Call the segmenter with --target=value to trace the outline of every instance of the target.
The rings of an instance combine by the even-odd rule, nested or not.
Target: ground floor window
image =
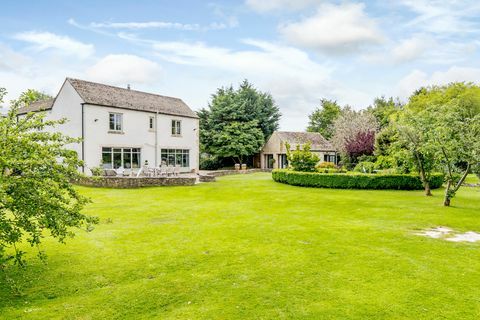
[[[102,164],[104,168],[111,168],[116,169],[122,167],[126,169],[139,168],[141,163],[141,148],[122,148],[106,147],[102,147]]]
[[[336,163],[336,157],[335,155],[331,155],[325,154],[324,156],[324,160],[325,162],[329,162]]]
[[[266,155],[265,156],[265,168],[269,169],[273,169],[275,160],[274,159],[273,155],[272,154],[268,154]]]
[[[189,150],[187,149],[161,149],[161,158],[162,164],[171,165],[175,165],[183,167],[189,167]]]
[[[288,167],[288,163],[287,156],[286,154],[279,154],[278,157],[278,167],[282,169]]]

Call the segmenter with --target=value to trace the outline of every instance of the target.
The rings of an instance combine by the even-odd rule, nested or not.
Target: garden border
[[[424,189],[423,185],[418,175],[410,174],[369,174],[347,173],[326,173],[304,172],[299,172],[286,169],[277,169],[272,171],[272,177],[274,181],[291,185],[306,187],[328,188],[349,189],[400,190],[420,190]],[[441,187],[443,183],[443,174],[432,174],[430,181],[430,188],[435,189]]]

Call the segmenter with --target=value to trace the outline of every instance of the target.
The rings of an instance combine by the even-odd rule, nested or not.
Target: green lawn
[[[12,296],[3,277],[0,281],[0,317],[4,319],[337,319],[480,319],[480,243],[455,243],[413,235],[421,229],[438,226],[447,226],[460,231],[480,231],[480,188],[462,188],[450,208],[442,207],[442,190],[434,190],[434,197],[425,197],[421,191],[361,191],[299,188],[272,182],[269,173],[223,177],[215,183],[206,183],[191,187],[179,187],[124,190],[81,188],[82,192],[94,200],[86,211],[101,218],[101,222],[92,233],[78,232],[78,236],[64,245],[49,240],[43,245],[49,257],[45,266],[32,255],[27,270],[10,269],[9,273],[23,289],[23,296]]]

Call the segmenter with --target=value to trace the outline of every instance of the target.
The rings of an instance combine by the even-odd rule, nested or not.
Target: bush
[[[100,167],[93,167],[91,168],[90,169],[90,170],[93,176],[99,176],[103,175],[104,171],[104,169]]]
[[[317,170],[318,169],[331,169],[336,168],[336,165],[332,162],[321,162],[316,165]]]
[[[296,150],[288,153],[289,164],[293,170],[303,172],[315,172],[315,167],[319,161],[318,156],[310,152],[310,144],[305,144],[302,151],[298,145]],[[290,148],[287,146],[287,150]]]
[[[355,167],[353,171],[355,172],[366,173],[373,173],[375,169],[375,163],[371,162],[359,162]]]
[[[382,155],[380,156],[378,156],[375,162],[375,169],[378,170],[391,169],[395,168],[395,159],[391,157]]]
[[[210,156],[202,156],[200,159],[199,166],[200,170],[217,170],[223,166],[222,161],[216,157]]]
[[[277,169],[272,171],[272,177],[274,181],[297,186],[310,187],[335,188],[346,189],[386,189],[409,190],[423,190],[423,185],[418,175],[408,174],[357,174],[353,173],[341,174],[336,173],[330,174],[299,172],[283,169]],[[430,185],[432,189],[441,187],[443,180],[443,174],[433,174],[430,180]]]

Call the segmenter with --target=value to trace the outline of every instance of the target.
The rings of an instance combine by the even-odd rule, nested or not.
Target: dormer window
[[[172,125],[171,130],[172,136],[181,136],[181,121],[179,120],[172,120]]]
[[[109,127],[110,131],[121,132],[122,132],[123,128],[123,114],[119,113],[109,113]]]

